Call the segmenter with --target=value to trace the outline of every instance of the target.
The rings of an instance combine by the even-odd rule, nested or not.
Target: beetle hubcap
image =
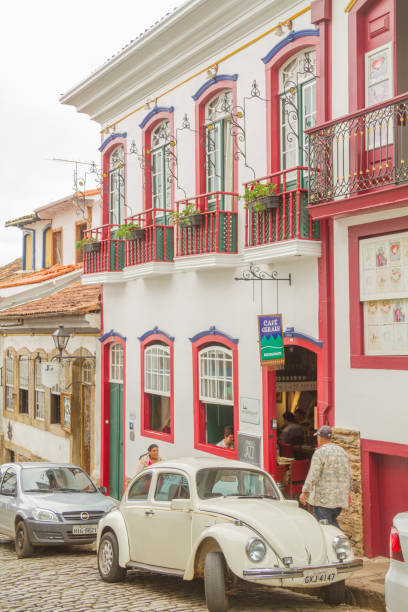
[[[106,575],[111,571],[113,562],[113,549],[110,540],[105,540],[101,547],[99,556],[100,560],[100,564],[103,574]]]

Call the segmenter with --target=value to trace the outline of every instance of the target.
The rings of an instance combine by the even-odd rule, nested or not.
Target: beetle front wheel
[[[204,574],[205,594],[206,602],[209,612],[226,612],[228,609],[228,599],[226,593],[226,566],[223,554],[219,552],[211,552],[206,555],[205,561]]]
[[[328,604],[335,605],[339,605],[345,602],[345,581],[343,580],[323,587],[323,601]]]
[[[98,561],[98,569],[102,579],[107,582],[118,582],[124,578],[127,570],[119,565],[119,549],[116,537],[113,532],[106,532],[102,537],[99,545],[97,557]]]

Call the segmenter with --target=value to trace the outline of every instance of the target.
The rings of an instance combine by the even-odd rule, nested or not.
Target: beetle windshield
[[[198,495],[202,499],[206,499],[223,496],[252,497],[264,497],[272,499],[279,499],[279,495],[271,478],[264,473],[256,470],[238,469],[231,468],[222,469],[213,468],[200,470],[197,474],[196,478]]]
[[[47,491],[58,492],[96,492],[96,488],[86,473],[78,467],[62,467],[58,467],[24,468],[22,471],[22,485],[24,492],[43,492]]]

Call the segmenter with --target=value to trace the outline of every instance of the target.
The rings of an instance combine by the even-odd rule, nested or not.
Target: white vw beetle
[[[97,539],[98,568],[102,579],[108,582],[118,581],[124,577],[127,569],[141,569],[180,576],[187,580],[204,576],[206,601],[210,612],[221,612],[228,609],[227,593],[238,579],[269,586],[288,587],[322,587],[326,603],[338,604],[344,601],[345,580],[363,561],[354,558],[349,540],[340,530],[333,526],[320,523],[308,512],[299,508],[297,502],[284,499],[269,474],[246,463],[212,458],[187,458],[157,463],[137,475],[128,486],[119,507],[108,513],[99,523]]]

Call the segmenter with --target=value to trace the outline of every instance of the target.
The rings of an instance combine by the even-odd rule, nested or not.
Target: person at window
[[[225,426],[224,429],[224,435],[223,439],[219,442],[217,444],[218,447],[222,447],[232,449],[234,449],[234,430],[232,426]]]
[[[136,471],[136,475],[142,471],[146,468],[153,464],[163,460],[159,455],[159,449],[157,444],[151,444],[148,448],[147,453],[140,456],[138,465]]]
[[[304,442],[304,430],[302,426],[296,420],[295,415],[290,412],[285,412],[283,416],[284,416],[285,426],[281,434],[280,440],[282,443],[296,445],[302,445]]]

